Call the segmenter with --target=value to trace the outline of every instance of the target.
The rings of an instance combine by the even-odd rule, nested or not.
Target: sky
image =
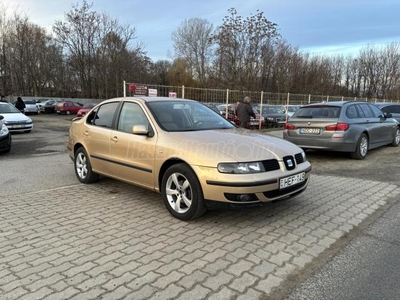
[[[235,8],[238,15],[244,18],[257,14],[257,10],[261,11],[268,20],[277,24],[281,37],[291,45],[311,54],[326,55],[336,55],[340,54],[356,56],[360,49],[368,45],[383,47],[393,42],[400,42],[400,0],[228,0],[146,0],[87,0],[94,5],[92,9],[99,13],[105,13],[109,16],[118,20],[121,25],[129,25],[136,29],[136,42],[141,43],[148,56],[154,61],[162,59],[170,59],[173,52],[172,32],[176,30],[185,19],[196,18],[205,19],[216,27],[222,24],[229,8]],[[31,22],[46,28],[50,31],[55,21],[65,21],[65,13],[69,12],[80,0],[71,1],[67,0],[0,0],[7,8],[7,12],[16,11],[27,16]]]

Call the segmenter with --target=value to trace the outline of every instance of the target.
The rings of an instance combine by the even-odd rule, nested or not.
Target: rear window
[[[294,114],[293,117],[302,118],[338,118],[340,114],[341,108],[342,107],[334,106],[308,106],[306,107],[302,107],[297,110]]]

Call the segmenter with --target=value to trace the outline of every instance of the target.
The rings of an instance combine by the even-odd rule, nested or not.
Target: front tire
[[[368,143],[369,143],[367,135],[363,133],[360,137],[357,144],[355,151],[351,153],[351,156],[352,158],[360,160],[365,159],[366,156],[368,151]]]
[[[397,128],[395,134],[395,135],[391,144],[391,146],[396,147],[398,147],[400,144],[400,128]]]
[[[205,213],[206,209],[201,186],[193,170],[187,165],[182,163],[171,166],[171,167],[167,169],[162,179],[162,192],[165,206],[170,213],[176,218],[182,220],[192,220],[200,217]]]
[[[79,181],[83,183],[92,183],[97,181],[99,177],[99,175],[98,174],[93,172],[89,158],[87,152],[81,147],[75,152],[75,156],[74,163],[75,173]]]

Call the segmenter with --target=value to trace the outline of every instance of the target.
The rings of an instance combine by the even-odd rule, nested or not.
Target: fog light
[[[249,201],[250,198],[249,195],[238,195],[237,200],[240,201]]]

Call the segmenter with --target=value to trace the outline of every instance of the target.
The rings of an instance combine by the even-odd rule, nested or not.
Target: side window
[[[118,107],[119,102],[113,102],[111,103],[107,103],[103,105],[99,106],[97,110],[92,112],[88,117],[87,122],[92,124],[92,125],[104,127],[108,128],[112,128],[112,123],[115,113],[115,112]]]
[[[373,105],[369,105],[369,106],[373,112],[374,116],[377,117],[383,117],[383,114],[381,110],[377,107]]]
[[[129,102],[125,102],[122,107],[118,123],[118,130],[129,133],[132,133],[133,126],[138,125],[144,125],[148,129],[149,123],[142,109],[137,103]]]
[[[353,119],[358,118],[358,115],[357,110],[355,105],[352,105],[348,107],[346,111],[346,115],[349,119]]]
[[[370,118],[374,117],[374,116],[370,108],[369,109],[369,105],[365,103],[361,103],[363,104],[359,104],[359,106],[364,114],[364,115],[366,118]]]
[[[382,110],[383,111],[389,113],[400,113],[400,105],[388,105],[390,106],[383,107]]]

